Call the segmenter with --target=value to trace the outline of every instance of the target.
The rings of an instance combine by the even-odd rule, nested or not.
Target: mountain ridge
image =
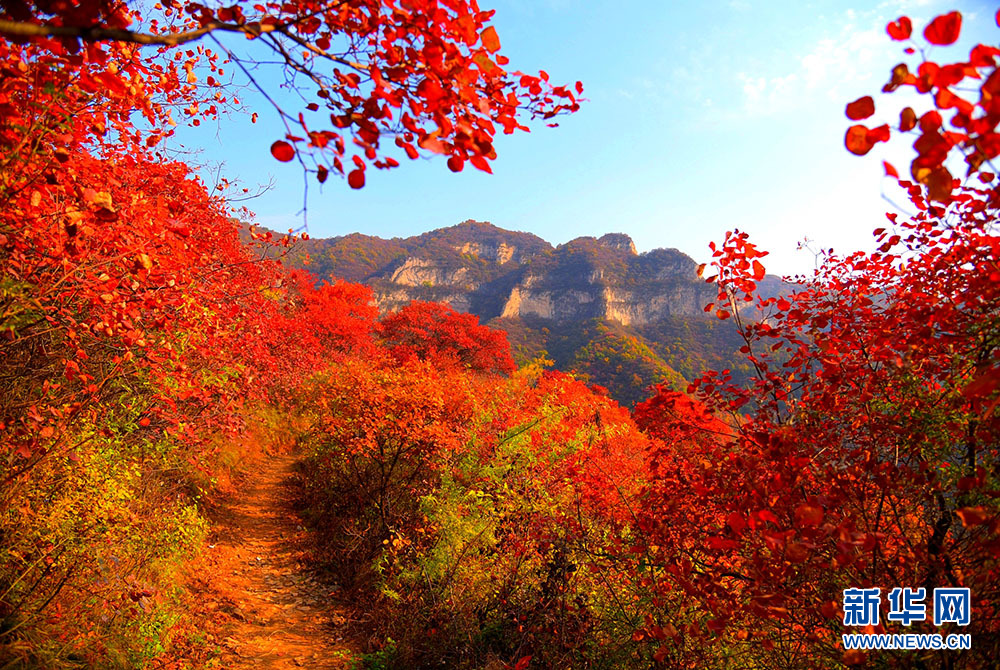
[[[380,311],[394,311],[414,300],[445,302],[460,311],[475,313],[483,322],[505,329],[521,362],[539,355],[551,356],[558,368],[573,372],[610,389],[613,396],[628,405],[642,398],[650,384],[667,383],[678,388],[708,367],[734,367],[740,342],[733,327],[705,314],[703,306],[716,298],[716,288],[698,277],[696,262],[678,249],[660,248],[638,253],[631,237],[624,233],[579,237],[556,246],[531,233],[503,229],[487,222],[469,221],[405,238],[383,238],[357,233],[331,238],[316,238],[296,243],[286,260],[290,265],[308,269],[320,279],[340,278],[372,286]],[[765,294],[781,291],[781,280],[770,276],[760,283]]]

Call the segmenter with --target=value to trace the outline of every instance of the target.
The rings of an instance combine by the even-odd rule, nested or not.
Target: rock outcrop
[[[523,360],[544,352],[561,368],[609,388],[613,396],[627,405],[643,397],[649,384],[666,383],[682,388],[704,368],[732,368],[735,378],[750,371],[741,369],[736,351],[743,344],[733,326],[706,315],[703,306],[716,298],[715,288],[698,277],[694,260],[676,249],[657,249],[639,254],[631,237],[621,233],[579,238],[555,247],[534,235],[505,230],[486,223],[469,221],[409,238],[388,240],[359,234],[301,242],[290,257],[293,265],[310,258],[307,268],[322,279],[338,277],[372,286],[381,311],[394,311],[414,300],[443,302],[506,329],[517,358]],[[780,281],[770,276],[761,284],[776,292],[781,289]]]
[[[382,310],[393,310],[412,300],[432,300],[450,303],[454,308],[477,313],[483,320],[527,318],[558,322],[571,322],[597,318],[628,326],[650,324],[670,317],[703,317],[703,306],[715,297],[713,288],[697,278],[695,261],[675,249],[656,249],[640,254],[630,236],[612,232],[599,238],[582,237],[555,247],[530,234],[504,230],[487,223],[468,221],[456,226],[432,231],[414,238],[386,240],[358,235],[307,242],[310,257],[321,259],[319,274],[366,282],[374,288],[378,305]],[[317,273],[315,261],[309,268]]]

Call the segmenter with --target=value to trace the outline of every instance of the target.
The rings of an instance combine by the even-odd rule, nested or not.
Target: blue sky
[[[708,259],[708,243],[734,228],[748,231],[758,246],[772,253],[765,263],[771,273],[788,274],[810,270],[814,256],[795,247],[807,237],[814,246],[847,251],[871,247],[871,230],[884,224],[882,190],[893,191],[879,160],[890,159],[905,173],[909,148],[903,140],[858,159],[843,149],[844,104],[866,94],[875,95],[878,121],[893,121],[907,99],[899,93],[878,97],[892,66],[904,59],[903,45],[887,39],[885,24],[904,13],[913,19],[915,36],[934,15],[958,8],[964,15],[963,37],[956,46],[931,50],[930,59],[960,59],[975,42],[997,43],[996,6],[982,2],[899,0],[871,3],[728,0],[697,2],[641,2],[634,0],[480,0],[483,7],[496,8],[495,24],[512,69],[547,70],[560,84],[583,80],[587,103],[553,130],[540,124],[530,132],[499,138],[493,176],[470,169],[453,175],[439,158],[406,162],[392,172],[369,170],[366,188],[356,192],[332,177],[321,191],[314,182],[309,190],[308,231],[315,238],[359,232],[386,237],[407,236],[470,219],[485,220],[505,228],[532,232],[556,244],[583,235],[623,232],[632,236],[640,251],[674,246],[700,261]],[[272,190],[248,203],[261,224],[279,230],[302,226],[303,178],[298,163],[279,164],[270,157],[269,145],[285,133],[272,112],[251,95],[246,98],[261,115],[255,126],[244,114],[179,132],[174,144],[200,150],[193,162],[215,167],[249,187],[274,181]]]

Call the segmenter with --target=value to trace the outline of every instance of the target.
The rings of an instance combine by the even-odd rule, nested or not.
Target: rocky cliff
[[[470,221],[413,238],[386,240],[358,235],[306,242],[299,251],[311,255],[310,269],[322,277],[335,276],[367,283],[375,289],[379,307],[391,311],[413,299],[445,301],[458,309],[476,312],[482,319],[527,317],[569,323],[598,317],[625,325],[644,325],[675,316],[701,316],[704,305],[714,297],[714,289],[697,278],[695,261],[675,249],[656,249],[639,255],[631,238],[618,232],[598,238],[582,237],[556,248],[533,235],[504,230],[486,223]]]
[[[305,266],[321,278],[337,277],[369,284],[374,290],[381,310],[394,310],[414,299],[447,302],[457,309],[472,312],[507,329],[522,358],[547,350],[561,367],[579,370],[586,361],[587,376],[599,382],[627,377],[638,390],[622,400],[635,401],[649,383],[680,380],[698,373],[700,368],[726,364],[739,344],[730,325],[723,328],[704,313],[703,306],[715,298],[715,289],[697,277],[695,261],[676,249],[657,249],[639,254],[630,236],[615,232],[598,238],[581,237],[555,247],[535,235],[505,230],[483,222],[470,221],[405,239],[388,240],[357,234],[337,238],[309,240],[297,246],[290,262]],[[642,374],[630,375],[630,360],[642,358]],[[770,277],[763,283],[774,292],[781,283]],[[600,371],[605,364],[614,368],[605,374]]]

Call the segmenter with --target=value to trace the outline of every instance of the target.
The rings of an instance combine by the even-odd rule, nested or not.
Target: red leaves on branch
[[[995,512],[984,506],[978,506],[974,507],[967,507],[956,510],[956,514],[961,520],[963,526],[970,527],[980,525],[985,523],[995,516]]]
[[[653,479],[639,515],[644,533],[643,564],[661,568],[650,581],[660,602],[645,609],[649,618],[668,617],[680,627],[676,613],[684,611],[684,634],[725,653],[737,647],[742,665],[805,667],[869,661],[891,664],[895,659],[880,652],[843,655],[841,593],[847,584],[962,586],[989,593],[1000,569],[1000,508],[997,504],[995,435],[1000,433],[1000,353],[994,337],[1000,327],[1000,244],[996,222],[1000,190],[986,157],[1000,155],[996,127],[1000,123],[998,55],[992,47],[977,45],[966,60],[951,64],[921,63],[914,75],[904,63],[895,67],[886,92],[912,85],[924,109],[902,111],[899,130],[914,131],[911,182],[885,161],[883,167],[913,204],[911,215],[888,214],[893,229],[876,229],[877,250],[840,256],[825,252],[814,276],[799,281],[788,295],[766,297],[757,292],[759,251],[738,231],[712,247],[719,317],[734,321],[743,339],[744,364],[756,373],[750,386],[735,384],[729,370],[707,372],[691,386],[692,399],[662,391],[636,407],[636,421],[654,438]],[[976,605],[972,633],[992,642],[969,662],[972,667],[992,668],[1000,626],[988,597]],[[870,129],[860,124],[848,129],[845,145],[860,155],[892,137],[888,125]],[[951,13],[934,21],[926,32],[929,42],[945,44],[957,38],[960,18]],[[690,650],[675,667],[711,666],[719,656]],[[964,158],[969,179],[955,180],[945,163]],[[910,23],[901,19],[888,30],[895,40],[909,37]],[[750,320],[737,306],[752,303],[762,318]],[[787,647],[789,629],[798,630],[797,644]]]
[[[251,43],[244,61],[271,70],[304,93],[303,110],[277,109],[286,122],[300,127],[289,132],[311,140],[296,147],[281,140],[270,148],[276,160],[290,162],[296,154],[345,173],[342,166],[353,157],[364,156],[380,170],[398,167],[400,157],[417,158],[421,147],[431,153],[463,156],[484,172],[496,155],[492,142],[499,128],[506,134],[527,129],[524,118],[549,120],[577,110],[582,86],[555,86],[543,71],[536,76],[504,69],[509,60],[500,54],[500,39],[494,26],[487,24],[493,12],[482,12],[473,0],[455,0],[444,5],[418,2],[402,10],[392,0],[320,6],[308,1],[213,8],[194,3],[165,5],[164,16],[150,21],[137,10],[101,2],[75,5],[27,2],[13,20],[24,54],[52,53],[56,61],[35,60],[36,66],[62,82],[53,81],[54,90],[74,90],[65,84],[79,74],[80,94],[93,92],[144,114],[158,129],[142,138],[152,146],[171,132],[167,119],[174,106],[194,125],[217,116],[221,108],[240,105],[238,99],[219,91],[225,60],[202,46],[189,48],[214,29],[245,33]],[[92,108],[94,134],[126,129],[128,114],[118,114],[115,108],[105,114]],[[81,26],[78,36],[53,41],[45,32]],[[147,59],[137,58],[137,43],[156,43],[159,52]],[[107,33],[107,29],[130,26],[149,26],[149,34]],[[206,69],[205,86],[199,87],[199,73]],[[304,114],[324,110],[328,115]]]
[[[146,623],[164,620],[153,591],[131,580],[162,577],[156,565],[180,559],[200,543],[197,491],[206,490],[251,448],[258,429],[300,401],[294,422],[335,443],[338,464],[364,464],[341,499],[380,513],[364,524],[378,535],[366,551],[403,546],[409,538],[384,539],[388,529],[433,537],[420,497],[447,476],[462,480],[455,457],[476,447],[482,469],[511,470],[512,460],[489,451],[523,434],[522,450],[532,458],[488,494],[499,500],[513,490],[540,502],[559,492],[560,508],[494,514],[508,537],[490,558],[505,567],[529,552],[537,565],[549,560],[570,506],[610,527],[628,517],[620,492],[635,494],[646,442],[624,410],[563,375],[510,380],[514,366],[506,336],[444,306],[418,304],[379,321],[370,288],[342,282],[319,285],[306,273],[286,271],[278,261],[294,242],[289,238],[238,226],[250,213],[232,210],[223,197],[231,185],[223,179],[212,192],[186,166],[165,161],[155,150],[179,120],[195,125],[241,103],[226,87],[234,55],[205,49],[204,31],[242,32],[248,39],[240,63],[279,70],[259,81],[287,81],[305,96],[300,110],[277,110],[290,128],[269,150],[281,163],[297,160],[323,184],[334,171],[353,189],[364,186],[366,166],[389,170],[428,151],[490,173],[496,134],[526,130],[529,117],[547,121],[578,109],[582,85],[556,86],[545,73],[509,72],[491,16],[472,0],[249,4],[217,6],[164,1],[147,15],[118,2],[6,2],[0,17],[0,493],[0,540],[3,618],[18,622],[0,642],[0,655],[99,667],[144,651]],[[533,594],[527,605],[542,614],[565,616],[570,600],[539,606]],[[496,422],[472,412],[496,399]],[[540,411],[547,400],[562,402],[551,422]],[[59,640],[36,659],[33,640]],[[504,626],[511,620],[505,608],[491,607]],[[546,424],[532,433],[522,425],[542,419]]]
[[[911,199],[918,208],[927,209],[933,203],[949,204],[954,199],[957,181],[946,163],[953,153],[961,153],[970,175],[979,170],[980,166],[1000,154],[1000,140],[996,130],[999,109],[996,101],[1000,92],[1000,78],[997,74],[996,60],[1000,50],[980,43],[971,50],[967,61],[942,65],[931,61],[921,62],[914,75],[903,62],[893,69],[890,81],[882,90],[890,93],[903,86],[913,86],[918,94],[928,95],[933,107],[918,115],[911,106],[900,112],[899,130],[905,133],[918,128],[920,135],[913,144],[917,154],[910,164],[910,175],[922,195],[919,199],[911,191]],[[951,12],[934,18],[925,28],[924,37],[930,44],[945,45],[954,43],[960,35],[962,17],[959,12]],[[888,138],[888,130],[877,136],[863,130],[863,126],[853,126],[847,130],[845,144],[850,152],[860,155],[867,153],[875,142]],[[979,89],[978,101],[960,89],[967,80],[975,81]]]

